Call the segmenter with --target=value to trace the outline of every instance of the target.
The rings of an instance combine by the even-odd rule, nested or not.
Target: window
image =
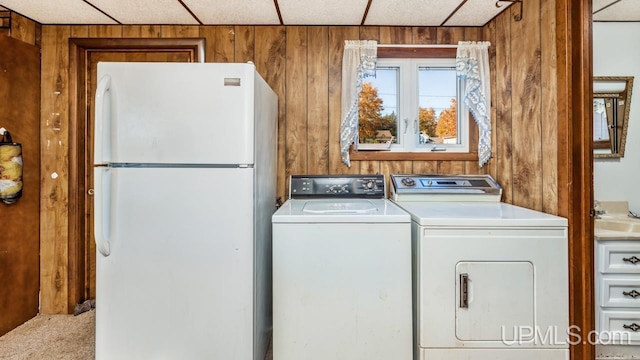
[[[469,152],[469,112],[462,109],[461,98],[461,87],[456,75],[455,58],[416,59],[379,58],[376,67],[376,77],[366,79],[359,97],[358,150],[388,150],[398,152]]]

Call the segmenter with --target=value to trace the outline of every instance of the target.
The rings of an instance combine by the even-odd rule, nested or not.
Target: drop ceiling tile
[[[284,25],[359,25],[365,12],[368,0],[352,0],[348,1],[340,0],[327,0],[323,1],[309,0],[278,0],[279,7]]]
[[[593,12],[596,12],[609,5],[618,1],[619,0],[593,0],[592,4],[592,8]]]
[[[593,21],[640,21],[640,1],[636,0],[622,0],[594,14],[593,17]]]
[[[279,25],[280,23],[273,0],[243,0],[239,1],[225,0],[182,0],[185,5],[206,25],[225,24],[230,24],[241,25],[245,24],[258,25]]]
[[[391,0],[373,0],[370,7],[367,17],[365,21],[365,25],[388,25],[411,26],[439,26],[458,6],[464,0],[407,0],[403,1]]]
[[[13,0],[0,0],[0,5],[20,14],[36,21],[41,24],[115,24],[117,23],[82,0],[41,0],[35,1]]]
[[[87,0],[92,4],[118,21],[123,24],[198,24],[197,20],[176,0],[138,0],[134,1],[128,0]]]
[[[482,26],[513,4],[511,2],[491,0],[469,0],[459,9],[458,9],[444,25],[447,26]],[[519,8],[520,5],[513,5]]]

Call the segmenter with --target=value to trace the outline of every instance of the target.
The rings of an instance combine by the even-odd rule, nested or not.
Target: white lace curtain
[[[341,159],[346,165],[350,167],[349,151],[351,144],[358,141],[358,96],[362,89],[364,78],[368,77],[375,76],[375,64],[377,56],[377,42],[365,40],[346,40],[343,57],[342,76],[342,106],[340,134]]]
[[[491,156],[491,129],[490,108],[491,104],[490,93],[490,74],[488,50],[490,42],[459,42],[457,50],[456,64],[457,76],[462,81],[463,91],[463,101],[465,105],[471,112],[479,128],[478,154],[479,158],[479,165],[482,166],[488,162]]]
[[[478,154],[480,167],[488,162],[491,156],[490,81],[490,74],[488,50],[490,42],[458,42],[456,62],[457,77],[462,80],[463,92],[463,102],[472,114],[479,128]],[[349,149],[352,144],[358,141],[358,95],[362,89],[365,77],[375,76],[375,67],[377,55],[377,41],[346,40],[344,50],[342,72],[342,106],[340,136],[341,160],[350,167]]]

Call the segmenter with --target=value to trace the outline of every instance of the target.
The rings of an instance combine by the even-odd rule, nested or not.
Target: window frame
[[[350,155],[350,160],[434,160],[471,161],[478,160],[477,145],[478,147],[478,129],[471,115],[469,115],[467,137],[468,151],[464,152],[440,151],[398,151],[376,150],[366,150],[358,151],[355,144],[351,146]],[[379,45],[378,50],[378,60],[389,59],[451,59],[456,57],[456,47],[452,46],[416,47],[400,45],[396,46],[390,45]],[[399,116],[398,121],[402,121]]]

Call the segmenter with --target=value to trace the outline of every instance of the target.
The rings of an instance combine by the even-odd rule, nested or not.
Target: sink
[[[640,221],[633,219],[595,219],[595,230],[603,230],[625,232],[640,233]]]

